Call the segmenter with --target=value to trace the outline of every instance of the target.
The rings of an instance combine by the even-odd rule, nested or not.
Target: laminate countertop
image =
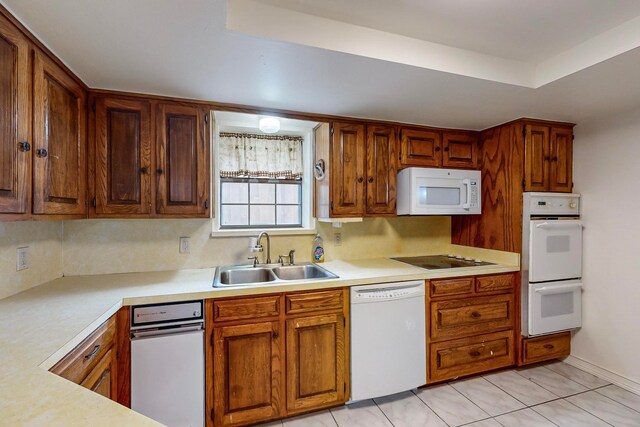
[[[501,258],[509,262],[495,265],[444,270],[426,270],[388,259],[373,259],[350,261],[334,261],[323,263],[323,267],[339,276],[339,278],[319,281],[294,281],[279,284],[221,288],[212,288],[215,269],[209,269],[65,277],[44,284],[0,301],[0,426],[159,426],[157,422],[47,371],[106,320],[124,306],[149,303],[248,295],[338,287],[389,282],[512,272],[519,270],[517,253]]]

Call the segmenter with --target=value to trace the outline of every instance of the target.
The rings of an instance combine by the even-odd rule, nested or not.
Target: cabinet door
[[[89,389],[111,400],[116,400],[116,382],[115,378],[116,368],[115,354],[114,350],[109,350],[95,367],[82,382],[81,386]]]
[[[385,214],[394,215],[396,211],[396,182],[397,178],[396,157],[396,129],[391,126],[367,126],[367,135],[366,151],[367,163],[366,206],[366,214]]]
[[[572,176],[572,161],[573,133],[571,128],[551,128],[551,129],[551,158],[550,179],[549,190],[557,192],[571,192],[573,187]]]
[[[283,415],[280,406],[283,399],[284,384],[282,382],[283,359],[281,353],[280,327],[278,322],[264,322],[258,323],[214,328],[213,373],[214,397],[213,406],[214,426],[247,424],[263,421]]]
[[[209,146],[205,118],[208,113],[202,107],[177,104],[160,104],[158,108],[157,127],[158,140],[157,147],[157,213],[161,214],[194,217],[209,217]]]
[[[95,120],[95,181],[96,215],[107,216],[111,214],[128,214],[132,215],[147,214],[151,213],[150,186],[151,161],[150,116],[150,103],[145,101],[100,97],[96,99]]]
[[[331,210],[332,216],[354,217],[363,216],[365,199],[364,190],[365,136],[364,125],[341,123],[333,123],[333,130],[331,150],[331,164],[332,170],[331,177],[332,195]]]
[[[457,133],[443,132],[443,156],[442,165],[445,167],[456,167],[474,169],[477,167],[477,135],[469,133]]]
[[[82,215],[86,213],[86,95],[84,89],[63,70],[47,57],[36,51],[34,59],[34,151],[33,214],[59,214]]]
[[[547,191],[549,188],[549,167],[550,159],[549,128],[545,126],[525,125],[525,191]]]
[[[0,213],[27,213],[29,208],[30,170],[31,155],[29,141],[29,93],[28,60],[29,48],[26,38],[11,24],[4,17],[0,16]]]
[[[345,338],[344,318],[342,314],[329,314],[288,320],[286,324],[287,344],[287,408],[290,413],[337,405],[345,402],[346,383],[345,366]]]
[[[441,140],[441,135],[439,132],[425,129],[419,129],[403,128],[401,132],[401,150],[400,163],[404,166],[440,167],[442,163]]]

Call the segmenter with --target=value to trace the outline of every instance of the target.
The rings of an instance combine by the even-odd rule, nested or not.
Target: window
[[[225,229],[267,227],[287,228],[292,227],[302,227],[302,180],[246,178],[221,178],[220,191],[220,228]]]
[[[261,230],[268,230],[273,234],[315,234],[315,220],[312,213],[313,200],[313,158],[314,152],[312,142],[316,122],[282,119],[282,129],[276,134],[261,134],[257,128],[259,116],[232,112],[215,112],[214,149],[212,184],[215,203],[215,209],[212,230],[214,236],[252,235]]]

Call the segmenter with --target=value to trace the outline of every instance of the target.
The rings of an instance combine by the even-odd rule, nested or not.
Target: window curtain
[[[303,138],[295,136],[267,135],[236,133],[219,133],[219,168],[221,177],[254,177],[296,179],[302,179],[303,163],[302,154]]]

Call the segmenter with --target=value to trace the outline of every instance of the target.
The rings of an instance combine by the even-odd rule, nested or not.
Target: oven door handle
[[[469,210],[470,208],[471,200],[471,196],[470,189],[471,191],[470,183],[470,179],[463,179],[462,183],[465,187],[466,185],[466,202],[462,205],[463,209]]]
[[[567,228],[576,227],[583,228],[583,223],[580,221],[568,221],[548,222],[546,221],[539,224],[535,225],[536,228],[543,229],[554,229]]]
[[[582,288],[582,284],[573,284],[571,285],[561,285],[547,286],[536,289],[535,288],[535,292],[545,295],[564,293]]]

